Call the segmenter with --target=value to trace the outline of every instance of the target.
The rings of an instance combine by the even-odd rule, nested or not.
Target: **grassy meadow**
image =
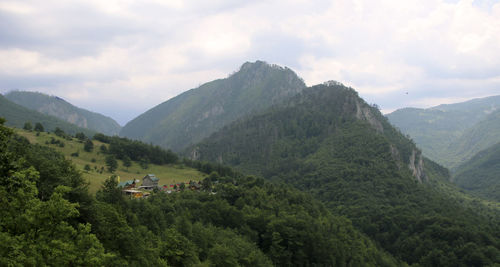
[[[83,142],[75,138],[70,140],[57,136],[53,133],[41,132],[39,136],[34,132],[18,129],[14,129],[18,134],[27,138],[33,144],[38,144],[48,146],[65,155],[67,159],[71,160],[82,173],[83,177],[89,182],[89,191],[94,194],[100,187],[103,181],[112,175],[107,169],[105,162],[106,154],[100,152],[101,145],[108,145],[93,139],[94,148],[92,152],[85,152]],[[142,178],[147,174],[155,174],[159,181],[159,185],[184,182],[186,183],[192,180],[201,180],[204,174],[195,169],[178,164],[161,165],[149,164],[147,169],[143,169],[137,162],[132,162],[132,166],[128,168],[124,167],[122,160],[118,160],[118,169],[113,173],[120,177],[120,181],[139,179],[140,181],[139,186],[142,182]],[[52,138],[64,143],[64,147],[57,144],[51,144]],[[90,171],[85,171],[84,168],[87,163],[90,167]],[[78,157],[70,156],[76,152],[78,153]]]

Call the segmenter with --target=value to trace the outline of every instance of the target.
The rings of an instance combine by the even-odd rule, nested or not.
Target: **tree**
[[[108,167],[108,171],[112,173],[117,169],[118,165],[118,163],[114,155],[108,155],[105,160],[107,167]]]
[[[66,186],[57,186],[49,198],[43,201],[39,197],[37,185],[41,183],[42,174],[33,167],[25,164],[30,161],[22,158],[21,151],[16,150],[8,151],[7,142],[11,142],[12,131],[2,126],[2,120],[0,119],[0,200],[2,206],[0,213],[0,265],[5,266],[49,265],[62,266],[77,265],[86,266],[107,265],[106,260],[110,260],[114,255],[105,253],[104,248],[94,234],[90,233],[91,225],[78,223],[76,219],[80,215],[78,209],[79,204],[71,202],[64,198],[72,189]],[[38,155],[39,160],[47,160],[44,156]],[[23,147],[30,148],[29,143]]]
[[[33,128],[31,122],[26,122],[24,125],[23,129],[26,130],[31,131]]]
[[[209,177],[205,178],[202,182],[202,189],[206,191],[208,191],[212,189],[212,182]]]
[[[84,150],[87,152],[92,152],[94,146],[92,141],[90,139],[86,139],[86,140],[84,144]]]
[[[44,130],[44,128],[42,124],[38,122],[35,124],[34,130],[37,132],[43,132]]]
[[[131,157],[125,156],[123,158],[123,164],[127,169],[128,171],[128,169],[132,164],[132,162],[130,158]]]
[[[81,141],[85,140],[86,138],[85,134],[81,132],[75,134],[75,138],[79,139]]]
[[[89,164],[87,164],[84,166],[84,170],[87,172],[89,172],[91,169]]]
[[[149,162],[147,158],[142,158],[139,163],[142,168],[144,169],[148,169],[148,164]]]
[[[54,131],[54,134],[55,132],[56,136],[63,137],[65,136],[65,132],[61,129],[58,127],[56,127]]]

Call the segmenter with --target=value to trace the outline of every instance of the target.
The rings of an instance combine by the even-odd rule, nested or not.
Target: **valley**
[[[61,264],[77,261],[83,265],[208,266],[493,266],[500,263],[500,204],[498,200],[498,135],[496,103],[499,98],[493,97],[423,110],[407,108],[384,116],[376,105],[368,104],[355,89],[336,81],[329,81],[308,87],[291,69],[258,61],[245,63],[227,78],[209,82],[162,103],[134,119],[121,129],[120,134],[104,134],[25,107],[4,98],[0,115],[6,117],[8,127],[0,126],[1,193],[8,208],[3,211],[2,218],[27,217],[31,223],[22,229],[16,229],[17,219],[1,222],[6,247],[18,246],[26,257],[21,259],[9,247],[0,256],[0,264],[42,262],[47,259],[60,260]],[[125,197],[119,182],[143,178],[147,173],[159,177],[158,186],[199,181],[199,190],[180,190],[173,195],[155,189],[147,198],[133,199]],[[57,240],[72,249],[66,260],[58,256],[65,250],[52,246],[45,252],[49,236],[32,234],[37,229],[50,230],[46,223],[64,226]],[[32,129],[31,125],[41,122],[47,130]],[[87,242],[75,242],[70,233],[75,233]],[[56,215],[46,219],[44,209]],[[114,167],[109,163],[110,157],[117,163]],[[32,233],[28,240],[19,237]],[[93,254],[87,257],[79,251]]]

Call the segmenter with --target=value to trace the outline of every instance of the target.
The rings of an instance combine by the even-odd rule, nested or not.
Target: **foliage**
[[[92,152],[94,145],[92,141],[93,140],[87,139],[86,139],[84,143],[84,151],[88,152]]]
[[[108,169],[108,171],[112,173],[117,169],[118,165],[118,163],[115,156],[113,155],[107,155],[105,161],[106,161],[106,165]]]
[[[81,184],[77,185],[70,181],[63,180],[62,184],[68,184],[74,186],[53,185],[52,180],[66,178],[57,176],[48,170],[54,158],[35,157],[39,166],[30,166],[34,156],[39,152],[48,152],[36,148],[32,151],[30,145],[22,147],[14,144],[11,139],[12,132],[0,124],[0,201],[2,205],[0,227],[0,265],[4,266],[25,265],[54,265],[58,266],[77,265],[105,265],[114,258],[113,254],[105,253],[103,246],[91,231],[91,225],[74,221],[80,214],[78,210],[79,204],[72,203],[63,197],[80,189]],[[67,166],[52,166],[64,173]],[[81,197],[77,200],[85,203]]]
[[[43,132],[44,130],[44,128],[42,124],[38,122],[35,124],[34,130],[37,132]]]
[[[410,158],[420,153],[413,143],[391,127],[379,112],[362,101],[352,89],[337,85],[321,85],[306,89],[287,103],[275,106],[270,110],[235,123],[214,134],[203,142],[187,151],[190,155],[197,154],[203,160],[227,163],[248,174],[259,174],[270,180],[282,182],[311,193],[317,199],[321,200],[335,214],[343,215],[351,219],[355,227],[361,230],[389,252],[410,264],[453,266],[471,266],[479,262],[485,265],[496,263],[500,260],[494,255],[500,253],[500,215],[496,212],[473,210],[431,185],[432,181],[446,181],[450,178],[447,170],[427,160],[424,176],[420,177],[426,183],[419,183],[407,166],[413,164],[417,168],[418,160]]]
[[[470,160],[459,166],[454,177],[454,182],[459,186],[479,196],[500,202],[500,143],[478,153]]]
[[[23,127],[24,130],[31,131],[33,128],[32,124],[30,124],[32,123],[28,121],[27,123],[26,121]]]
[[[94,139],[103,142],[109,143],[109,148],[102,144],[101,149],[102,153],[107,153],[114,156],[118,159],[128,158],[135,161],[145,162],[144,163],[146,167],[148,163],[159,164],[157,165],[176,163],[178,160],[178,156],[170,150],[165,150],[160,147],[134,140],[115,136],[110,137],[100,134],[94,136]]]
[[[172,194],[159,192],[146,199],[126,200],[117,186],[116,176],[112,176],[104,182],[95,199],[89,196],[72,199],[72,192],[81,188],[82,180],[76,184],[69,183],[65,178],[60,181],[71,186],[57,186],[41,200],[38,193],[39,188],[53,187],[51,181],[60,177],[55,175],[49,179],[39,180],[43,173],[52,173],[48,168],[52,165],[62,173],[72,173],[72,165],[54,164],[57,156],[50,157],[40,156],[38,166],[30,166],[24,158],[25,153],[49,153],[50,149],[32,145],[22,138],[10,139],[11,131],[4,127],[0,129],[0,176],[0,200],[2,204],[0,227],[0,265],[127,266],[176,266],[211,265],[234,266],[309,265],[397,266],[397,262],[393,258],[377,249],[368,239],[355,230],[347,219],[331,215],[323,206],[306,195],[283,185],[273,185],[252,177],[243,178],[221,177],[214,172],[210,177],[215,179],[214,193],[208,191],[194,192],[189,190]]]

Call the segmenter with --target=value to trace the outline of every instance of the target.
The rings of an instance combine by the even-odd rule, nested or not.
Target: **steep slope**
[[[433,162],[423,158],[414,144],[391,126],[382,114],[358,97],[354,90],[337,83],[329,82],[305,90],[285,103],[274,107],[258,115],[238,121],[224,128],[186,151],[194,158],[229,164],[246,173],[261,175],[270,180],[281,181],[313,194],[316,198],[322,201],[336,214],[346,215],[355,225],[393,255],[411,264],[417,263],[426,266],[467,266],[497,262],[500,245],[498,239],[500,218],[497,211],[474,212],[459,201],[451,198],[432,185],[449,180],[447,170]]]
[[[494,145],[500,141],[500,111],[495,111],[482,120],[477,123],[464,132],[460,137],[453,141],[450,145],[445,148],[444,153],[448,156],[442,162],[453,170],[461,164],[472,158],[477,153]]]
[[[197,142],[229,123],[248,114],[253,111],[263,109],[301,91],[305,86],[304,82],[290,69],[268,64],[261,61],[253,63],[248,62],[242,65],[239,71],[227,78],[213,81],[202,85],[198,88],[190,90],[155,107],[125,125],[119,135],[149,142],[178,151],[189,145]]]
[[[91,136],[95,134],[95,132],[91,130],[79,127],[75,125],[59,119],[55,117],[43,114],[33,110],[24,107],[10,101],[6,98],[0,94],[0,117],[6,118],[6,125],[15,127],[22,128],[26,122],[30,122],[34,126],[37,122],[41,123],[44,127],[46,131],[54,131],[57,126],[65,132],[73,135],[79,132],[83,132],[86,136]]]
[[[453,179],[457,185],[473,193],[482,197],[491,199],[500,202],[500,142],[495,145],[490,147],[489,148],[478,153],[468,161],[458,167]]]
[[[115,135],[119,133],[120,129],[120,125],[115,121],[109,117],[100,114],[76,107],[62,99],[58,97],[50,96],[42,93],[22,91],[12,91],[5,95],[6,98],[17,104],[44,114],[56,117],[65,121],[76,125],[80,127],[90,129],[94,131],[110,135]]]
[[[399,109],[387,115],[388,120],[404,133],[409,135],[422,150],[427,157],[448,167],[453,167],[450,163],[450,153],[449,148],[454,146],[456,141],[479,122],[498,109],[500,109],[500,96],[494,96],[492,97],[482,98],[454,104],[442,105],[426,109],[410,108]]]

